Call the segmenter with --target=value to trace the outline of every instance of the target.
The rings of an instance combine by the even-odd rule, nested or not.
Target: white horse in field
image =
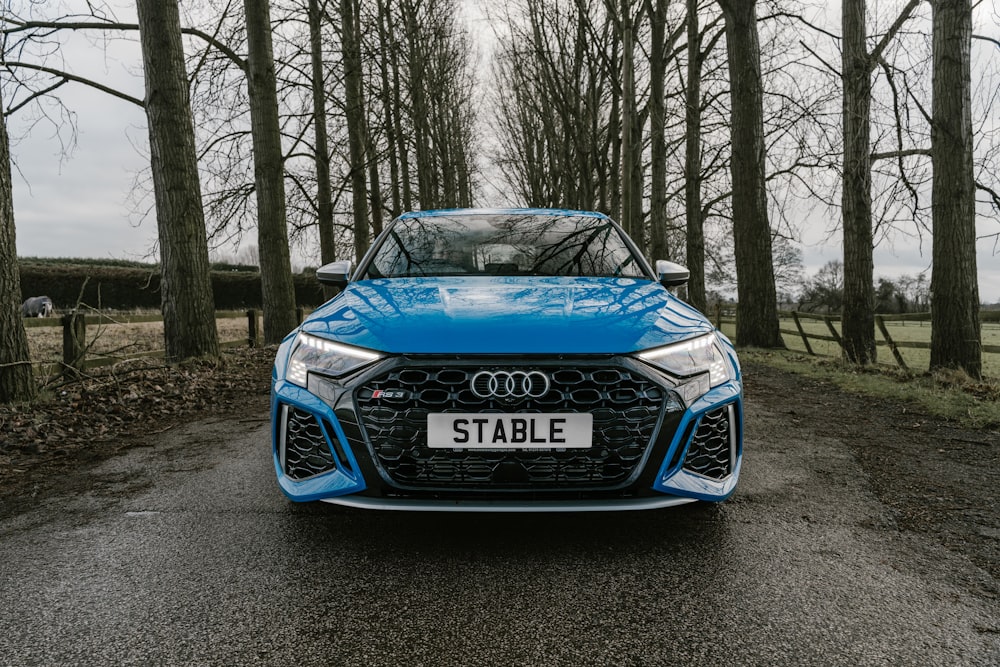
[[[30,297],[23,302],[21,309],[23,317],[48,317],[52,315],[54,308],[52,300],[47,296],[40,296],[36,297]]]

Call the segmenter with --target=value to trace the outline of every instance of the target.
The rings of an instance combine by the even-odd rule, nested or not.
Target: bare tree
[[[650,28],[650,45],[649,56],[650,78],[649,114],[650,120],[650,151],[651,155],[650,178],[650,191],[649,254],[654,259],[670,259],[668,232],[667,201],[667,173],[666,112],[665,90],[666,68],[669,61],[667,31],[667,0],[646,0],[646,10],[649,16]]]
[[[702,210],[702,135],[701,80],[702,68],[701,35],[699,25],[698,0],[686,0],[687,70],[685,100],[685,162],[684,166],[686,227],[686,260],[690,275],[687,291],[688,301],[694,306],[704,311],[707,307],[705,284],[705,257],[704,224]]]
[[[871,158],[871,126],[872,74],[888,45],[920,1],[910,0],[870,54],[866,45],[867,33],[866,0],[844,0],[842,5],[843,25],[843,185],[842,189],[844,268],[843,348],[847,360],[860,364],[874,363],[876,359],[875,330],[875,297],[874,284]]]
[[[209,270],[209,262],[183,51],[177,1],[141,0],[137,4],[143,57],[146,94],[146,112],[149,125],[151,161],[155,193],[161,266],[161,305],[164,321],[165,352],[167,360],[176,361],[194,357],[218,357],[219,351]]]
[[[254,165],[258,212],[258,242],[261,260],[261,276],[264,316],[264,338],[266,343],[277,343],[297,325],[288,240],[283,161],[271,32],[269,0],[245,0],[248,56],[248,83],[254,153]]]
[[[636,18],[632,0],[622,0],[617,4],[611,0],[606,0],[609,12],[613,19],[617,34],[616,42],[620,40],[622,52],[620,75],[621,85],[621,131],[620,135],[621,153],[621,208],[620,221],[624,228],[644,253],[646,247],[641,202],[642,189],[641,178],[641,131],[642,123],[636,101],[636,81],[635,48]]]
[[[336,245],[333,215],[331,174],[330,169],[330,153],[327,128],[327,116],[324,65],[322,55],[322,10],[319,0],[308,0],[308,15],[310,42],[311,88],[313,107],[313,122],[315,142],[316,196],[316,212],[320,249],[321,263],[326,264],[336,260]]]
[[[0,403],[31,401],[37,394],[30,359],[28,344],[21,313],[21,287],[16,247],[9,146],[5,115],[0,108]]]
[[[978,288],[976,262],[976,224],[971,83],[972,0],[933,0],[933,112],[932,139],[933,179],[933,266],[931,282],[932,323],[930,368],[961,368],[974,378],[981,377],[982,370]]]
[[[354,224],[354,245],[356,261],[360,261],[370,245],[370,237],[366,175],[368,139],[365,124],[365,113],[362,83],[362,67],[360,45],[360,25],[357,18],[358,8],[357,0],[340,0],[341,31],[342,37],[342,60],[345,94],[345,106],[350,155],[349,169],[352,193]]]
[[[738,280],[738,328],[736,338],[738,345],[769,348],[784,347],[779,327],[770,227],[768,223],[763,126],[763,95],[756,13],[756,0],[718,0],[725,18],[728,60],[731,85],[732,179],[732,201],[735,257]]]

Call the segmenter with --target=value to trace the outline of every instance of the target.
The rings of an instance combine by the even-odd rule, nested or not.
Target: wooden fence
[[[162,314],[126,314],[122,315],[70,313],[58,318],[28,318],[23,321],[26,328],[59,327],[63,328],[63,361],[58,363],[44,362],[34,362],[38,374],[48,376],[68,374],[75,375],[83,371],[132,359],[147,358],[162,359],[166,355],[164,350],[147,351],[122,355],[114,354],[102,354],[87,358],[86,327],[91,326],[163,322]],[[220,342],[220,348],[226,349],[243,345],[255,347],[260,344],[260,328],[261,312],[255,309],[243,311],[216,311],[216,319],[234,319],[246,317],[247,323],[247,337],[239,339]],[[300,306],[296,311],[297,322],[301,323],[306,313]]]
[[[837,328],[842,318],[838,315],[807,313],[795,311],[780,311],[779,316],[784,320],[791,319],[795,326],[795,330],[783,326],[780,330],[782,334],[799,337],[802,341],[807,353],[814,356],[829,356],[816,354],[810,341],[816,340],[836,343],[842,353],[843,345],[841,334]],[[885,322],[909,322],[926,323],[931,321],[931,312],[904,314],[876,314],[875,319],[876,330],[882,335],[882,340],[876,340],[876,345],[888,347],[892,353],[897,365],[904,369],[909,369],[902,355],[901,349],[930,349],[930,342],[922,341],[895,341]],[[720,328],[725,323],[736,325],[735,312],[716,309],[716,326]],[[803,320],[823,322],[829,334],[823,334],[807,331],[803,325]],[[980,319],[982,323],[1000,323],[1000,311],[980,311]],[[982,353],[1000,354],[1000,345],[982,345]]]

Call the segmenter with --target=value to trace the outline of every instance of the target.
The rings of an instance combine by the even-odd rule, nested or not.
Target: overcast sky
[[[132,196],[136,176],[148,163],[146,119],[140,107],[80,85],[68,84],[59,89],[59,96],[76,117],[77,139],[68,156],[62,154],[60,140],[51,124],[35,121],[25,109],[8,118],[14,162],[14,199],[18,254],[23,257],[87,257],[144,260],[155,259],[156,224],[152,214],[142,218],[151,201],[138,201]],[[110,84],[136,97],[143,97],[139,43],[111,43],[106,54],[78,34],[67,42],[66,53],[70,71]],[[875,276],[895,277],[929,271],[931,248],[929,236],[921,240],[898,236],[890,243],[883,242],[875,251]],[[842,258],[839,233],[830,234],[831,221],[817,220],[804,230],[801,248],[807,274],[812,274],[826,262]],[[985,302],[1000,302],[1000,248],[991,240],[981,240],[977,248],[981,298]],[[318,248],[313,256],[301,255],[292,260],[300,266],[318,263]],[[502,201],[497,194],[485,205],[519,205],[518,201]],[[981,224],[980,234],[1000,232],[996,223]],[[126,9],[118,18],[134,21]],[[223,249],[224,254],[235,255],[233,249]],[[61,135],[70,136],[65,127]]]

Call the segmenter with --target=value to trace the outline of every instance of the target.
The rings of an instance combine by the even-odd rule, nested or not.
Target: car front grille
[[[567,489],[615,489],[629,482],[643,461],[649,447],[665,400],[672,400],[672,395],[649,379],[629,368],[599,365],[570,367],[480,365],[463,367],[450,366],[396,367],[365,383],[355,394],[363,428],[370,442],[376,462],[396,487],[416,489],[554,490]],[[494,451],[427,448],[427,414],[448,412],[503,413],[586,412],[593,414],[593,446],[588,449],[504,450]],[[481,370],[542,371],[551,378],[551,388],[544,396],[506,401],[475,396],[469,385],[473,376]]]
[[[702,416],[694,433],[683,464],[686,470],[717,480],[723,479],[732,473],[732,467],[736,452],[734,450],[736,440],[734,430],[736,426],[732,404],[705,413]]]
[[[288,411],[281,427],[284,429],[282,443],[283,450],[281,454],[284,473],[293,480],[302,480],[336,469],[334,458],[319,422],[315,416],[310,413],[287,405],[284,410]]]

